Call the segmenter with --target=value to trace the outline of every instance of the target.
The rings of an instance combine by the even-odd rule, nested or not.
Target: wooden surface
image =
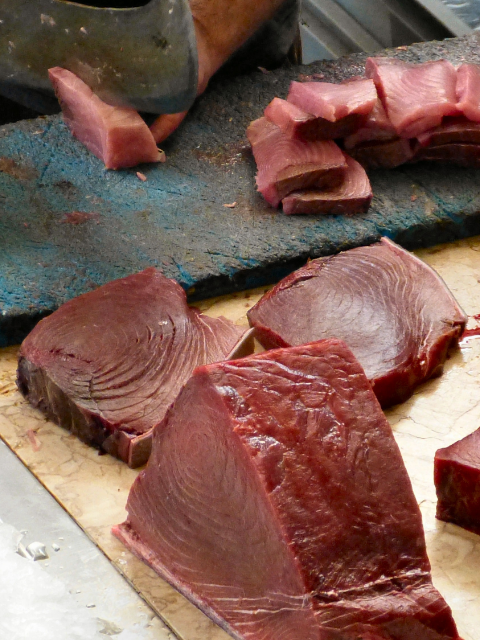
[[[137,177],[136,170],[106,171],[101,162],[70,136],[59,115],[0,127],[0,345],[18,343],[41,314],[48,313],[68,299],[108,281],[155,265],[177,280],[197,299],[274,282],[310,257],[325,255],[387,236],[410,249],[480,233],[480,183],[478,170],[412,164],[395,170],[370,173],[375,196],[369,213],[356,216],[287,216],[269,207],[254,189],[255,168],[245,137],[246,125],[260,114],[275,94],[285,98],[290,81],[312,73],[323,74],[325,80],[338,81],[363,72],[365,56],[358,54],[335,62],[323,61],[307,67],[292,67],[265,74],[259,70],[239,78],[218,80],[198,103],[180,129],[165,146],[167,163],[140,167],[147,179],[144,183]],[[480,63],[478,35],[436,43],[424,43],[387,52],[391,55],[416,62],[445,57],[457,64],[466,60]]]
[[[194,607],[127,551],[110,533],[111,526],[124,520],[124,507],[130,486],[137,472],[108,456],[101,456],[62,429],[46,421],[40,413],[29,406],[15,389],[16,347],[0,350],[0,435],[98,545],[154,609],[183,640],[226,640],[227,636]],[[433,459],[436,449],[460,439],[480,426],[480,337],[466,339],[447,361],[444,375],[423,385],[411,400],[388,411],[387,415],[402,453],[422,511],[434,582],[452,608],[463,640],[480,640],[480,537],[454,526],[439,522],[434,518],[436,500],[433,482]],[[472,317],[480,313],[480,236],[449,245],[416,252],[440,273],[470,318],[468,327],[475,328],[479,322]],[[199,303],[202,309],[212,316],[225,315],[240,324],[246,324],[245,312],[260,297],[262,290]]]

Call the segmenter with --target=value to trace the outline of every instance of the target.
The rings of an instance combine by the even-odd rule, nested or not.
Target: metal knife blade
[[[197,59],[194,26],[187,0],[151,0],[147,5],[133,8],[98,8],[60,0],[0,0],[0,83],[47,93],[52,91],[48,78],[48,68],[61,66],[75,73],[103,100],[109,104],[132,107],[138,110],[153,113],[174,113],[188,109],[195,98],[197,86]]]

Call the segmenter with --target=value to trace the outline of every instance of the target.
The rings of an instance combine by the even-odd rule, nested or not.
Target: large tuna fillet
[[[225,359],[246,331],[223,318],[210,318],[187,306],[185,292],[175,281],[168,279],[155,269],[151,268],[138,274],[114,281],[65,303],[54,313],[40,322],[23,342],[19,353],[18,385],[21,392],[53,421],[70,430],[85,442],[119,457],[131,466],[138,466],[147,460],[151,446],[151,429],[162,420],[167,409],[196,366]]]
[[[363,167],[354,159],[346,156],[347,168],[343,182],[339,186],[329,189],[321,190],[307,190],[294,192],[283,199],[282,206],[285,214],[353,214],[367,212],[373,196],[369,179]]]
[[[49,70],[49,76],[62,109],[64,120],[74,135],[95,155],[103,161],[107,169],[116,169],[134,166],[141,163],[157,162],[165,160],[165,155],[158,150],[153,136],[145,122],[134,109],[108,105],[98,98],[84,82],[68,70],[56,67]]]
[[[447,522],[451,522],[480,535],[480,428],[474,432],[448,447],[437,450],[435,455],[434,476],[437,495],[437,506],[436,517]]]
[[[420,513],[396,442],[361,367],[343,342],[330,339],[294,348],[271,351],[239,360],[200,367],[185,386],[161,427],[155,429],[152,455],[146,469],[137,477],[127,501],[128,520],[113,531],[129,548],[239,640],[443,640],[459,638],[449,608],[431,583]]]
[[[457,70],[457,81],[456,90],[458,102],[457,107],[461,113],[463,113],[470,121],[480,122],[480,66],[472,64],[462,64]]]
[[[465,327],[466,317],[441,279],[430,267],[394,243],[384,238],[379,243],[349,250],[333,256],[313,260],[280,282],[248,312],[249,321],[261,343],[267,348],[302,344],[324,338],[336,337],[345,340],[363,367],[381,404],[385,407],[405,400],[412,394],[416,386],[430,377],[441,374],[449,346],[456,342]]]
[[[433,61],[415,65],[391,58],[367,58],[365,74],[374,80],[377,90],[391,122],[400,136],[408,138],[414,137],[439,124],[444,116],[454,115],[458,114],[456,91],[456,71],[452,64],[445,60]]]
[[[347,165],[343,154],[339,147],[331,140],[305,141],[291,138],[284,134],[280,128],[264,117],[252,122],[246,131],[257,166],[256,182],[259,191],[271,206],[277,207],[282,199],[293,191],[314,186],[318,188],[328,188],[336,186],[342,181]]]

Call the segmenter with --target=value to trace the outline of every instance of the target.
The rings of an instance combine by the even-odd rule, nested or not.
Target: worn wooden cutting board
[[[463,640],[480,640],[480,536],[435,519],[436,496],[433,481],[433,459],[436,449],[448,445],[480,427],[480,332],[478,316],[480,312],[480,236],[445,246],[419,251],[417,255],[435,268],[445,281],[469,317],[469,327],[477,335],[463,341],[460,348],[453,351],[446,363],[444,375],[421,386],[412,398],[386,412],[409,473],[422,513],[434,583],[451,606]],[[229,640],[227,635],[133,555],[110,533],[111,526],[125,520],[124,509],[129,489],[138,472],[107,455],[102,456],[67,432],[48,421],[22,398],[15,387],[16,347],[0,350],[0,435],[105,553],[159,615],[182,640]],[[224,315],[242,326],[246,323],[246,312],[259,298],[263,289],[199,303],[202,310],[212,316]]]
[[[290,81],[306,74],[323,74],[325,80],[336,81],[362,73],[365,55],[354,55],[336,62],[320,62],[308,67],[293,67],[268,73],[258,70],[243,77],[218,79],[194,109],[180,131],[166,144],[167,164],[140,167],[147,180],[139,180],[136,170],[110,171],[69,135],[59,115],[0,127],[0,344],[18,343],[41,314],[50,312],[67,299],[114,279],[156,264],[198,298],[273,282],[313,256],[325,255],[388,235],[410,249],[480,233],[480,175],[479,171],[429,165],[410,165],[396,170],[372,172],[371,179],[375,195],[370,212],[359,216],[287,216],[267,206],[254,189],[255,167],[245,139],[245,129],[275,95],[285,97]],[[444,57],[457,64],[465,60],[480,62],[478,35],[436,43],[425,43],[387,53],[415,62]]]

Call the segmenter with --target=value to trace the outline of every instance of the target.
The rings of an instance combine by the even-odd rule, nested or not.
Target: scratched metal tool
[[[80,77],[100,98],[111,104],[131,107],[151,113],[173,113],[187,109],[195,99],[197,83],[197,59],[193,22],[187,0],[152,0],[144,6],[125,8],[102,8],[55,0],[0,0],[0,82],[5,86],[7,95],[28,88],[42,94],[52,92],[48,77],[48,69],[55,66],[65,67]]]

